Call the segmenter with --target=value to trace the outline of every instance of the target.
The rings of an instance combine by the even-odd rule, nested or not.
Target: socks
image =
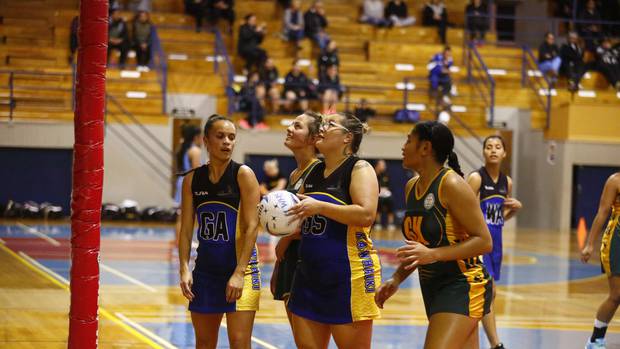
[[[600,338],[604,338],[607,330],[608,324],[597,319],[595,319],[593,331],[591,338],[590,337],[590,342],[595,342],[596,339]]]

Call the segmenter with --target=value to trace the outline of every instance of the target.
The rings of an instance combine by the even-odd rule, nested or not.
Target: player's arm
[[[618,194],[620,186],[620,173],[616,173],[608,178],[604,187],[600,200],[598,210],[591,227],[589,236],[588,236],[586,244],[581,253],[581,258],[583,262],[587,262],[591,255],[594,243],[598,238],[602,230],[606,220],[610,213],[611,208]]]
[[[508,183],[508,189],[507,198],[504,202],[504,208],[503,212],[504,220],[507,220],[513,217],[522,207],[521,202],[515,198],[512,197],[512,180],[508,175],[507,179]]]
[[[242,248],[237,261],[237,265],[226,287],[226,293],[227,301],[231,302],[241,297],[245,272],[257,239],[258,217],[256,208],[259,203],[260,197],[258,182],[252,170],[248,167],[244,165],[239,170],[237,177],[239,185],[241,197],[240,212],[240,237],[242,241]]]
[[[193,197],[191,188],[194,172],[191,172],[184,177],[182,184],[181,215],[181,225],[178,244],[178,250],[180,269],[180,284],[183,294],[187,299],[192,300],[194,296],[191,290],[192,282],[193,282],[191,272],[189,268],[189,263],[192,237],[193,235],[194,218]]]
[[[397,256],[406,269],[414,268],[420,265],[430,264],[439,261],[447,261],[471,258],[490,252],[492,248],[492,240],[487,226],[484,221],[479,203],[472,190],[463,179],[455,173],[448,173],[445,178],[443,184],[440,188],[439,199],[454,218],[468,233],[470,237],[466,240],[453,245],[434,248],[429,248],[421,243],[413,241],[407,241],[407,245],[398,248]]]
[[[196,147],[191,147],[188,151],[188,156],[190,161],[190,165],[192,169],[196,168],[201,166],[201,152],[200,148]]]
[[[374,168],[366,161],[360,160],[355,165],[352,171],[349,192],[353,203],[349,205],[339,205],[316,200],[310,197],[298,194],[302,201],[290,209],[288,214],[300,219],[319,214],[334,220],[343,224],[363,227],[372,225],[374,221],[376,213],[378,201],[378,184]]]
[[[475,194],[479,197],[480,193],[480,190],[482,179],[479,173],[480,172],[475,171],[470,174],[467,179],[467,182],[472,189]]]

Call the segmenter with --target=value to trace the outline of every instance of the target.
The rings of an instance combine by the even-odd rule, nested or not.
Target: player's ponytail
[[[464,174],[461,169],[457,154],[453,151],[448,155],[448,158],[447,163],[449,167],[462,177],[464,177]]]

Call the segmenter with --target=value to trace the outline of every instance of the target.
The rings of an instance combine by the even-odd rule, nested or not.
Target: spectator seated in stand
[[[474,0],[465,8],[467,29],[469,36],[469,40],[476,42],[483,42],[487,30],[489,21],[488,18],[488,11],[487,6],[483,4],[482,0]]]
[[[237,47],[238,54],[246,61],[245,67],[249,72],[253,66],[259,69],[267,58],[266,51],[259,46],[263,40],[265,32],[265,24],[257,25],[257,17],[253,14],[247,14],[244,19],[244,24],[240,25]]]
[[[453,64],[453,59],[450,46],[446,46],[442,53],[438,53],[433,56],[427,67],[429,71],[429,80],[431,87],[430,92],[432,96],[443,97],[443,101],[447,104],[451,103],[449,96],[450,96],[452,88],[452,81],[450,68]]]
[[[586,50],[593,52],[595,51],[598,44],[603,35],[602,26],[595,22],[601,21],[602,19],[601,15],[596,5],[596,1],[592,0],[588,0],[585,8],[578,17],[581,22],[578,26],[580,36],[584,39]]]
[[[553,86],[557,80],[557,78],[562,61],[559,55],[559,49],[555,43],[555,36],[549,32],[545,34],[545,40],[540,46],[538,52],[539,56],[538,61],[539,68],[542,74],[549,76],[552,84]]]
[[[326,68],[329,66],[334,65],[339,67],[339,57],[338,53],[337,44],[334,40],[330,40],[330,41],[326,48],[320,53],[318,60],[318,64],[317,64],[319,72],[318,73],[319,77],[326,73]]]
[[[568,42],[563,45],[560,49],[561,64],[560,69],[561,74],[568,79],[568,87],[569,91],[577,91],[581,80],[586,70],[586,66],[584,62],[584,51],[579,42],[579,38],[577,32],[571,31],[568,36]]]
[[[334,107],[341,97],[344,91],[344,87],[340,83],[338,72],[338,68],[335,64],[327,67],[325,73],[319,79],[318,91],[320,95],[322,101],[323,109],[323,113],[334,109]]]
[[[118,64],[121,69],[124,69],[129,48],[129,34],[127,24],[121,15],[118,9],[115,8],[111,10],[111,18],[109,22],[108,37],[108,62],[109,62],[112,50],[120,50],[120,56]]]
[[[438,30],[439,37],[442,44],[446,44],[446,31],[448,23],[447,15],[447,11],[445,5],[442,0],[433,0],[429,3],[426,3],[423,10],[422,26],[436,26]]]
[[[75,52],[77,51],[78,45],[78,34],[79,18],[78,16],[74,16],[71,22],[70,29],[70,37],[69,44],[70,52],[68,58],[68,60],[69,64],[73,64],[74,60]]]
[[[289,8],[286,9],[284,13],[284,34],[287,40],[295,44],[299,49],[299,42],[303,39],[304,35],[304,16],[301,10],[301,0],[294,0]]]
[[[153,25],[150,19],[149,13],[141,10],[133,20],[132,30],[133,46],[136,53],[137,63],[137,70],[147,72],[149,71],[149,65],[151,58],[152,37]]]
[[[620,92],[620,59],[619,50],[612,47],[610,39],[605,38],[597,49],[596,52],[596,69],[602,74],[603,74],[611,86]]]
[[[308,109],[308,99],[315,98],[314,86],[311,81],[302,71],[298,60],[295,60],[291,71],[286,75],[283,89],[284,107],[287,111],[304,111]],[[299,105],[299,109],[293,110],[293,105],[296,101]]]
[[[360,18],[360,22],[382,27],[390,26],[391,22],[385,18],[385,8],[382,0],[364,0],[363,7],[363,13]]]
[[[408,15],[408,10],[407,5],[404,1],[400,0],[390,0],[385,9],[385,18],[389,21],[389,25],[393,25],[397,27],[411,26],[414,25],[416,20],[415,17]]]
[[[272,59],[269,57],[259,71],[260,82],[264,85],[267,94],[271,102],[272,112],[279,112],[280,102],[280,93],[278,87],[278,83],[279,73]]]
[[[260,78],[258,72],[251,72],[248,77],[245,84],[240,93],[241,97],[239,104],[239,109],[248,113],[247,118],[239,121],[239,126],[243,129],[249,129],[254,128],[258,130],[266,130],[270,128],[263,122],[265,113],[264,109],[265,91],[265,86],[260,82]]]
[[[185,8],[185,12],[195,18],[195,28],[196,32],[201,32],[203,25],[203,21],[205,17],[206,13],[207,0],[184,0]]]
[[[376,116],[376,110],[373,109],[368,106],[367,101],[366,99],[362,98],[359,103],[355,108],[354,110],[354,114],[360,121],[365,122],[366,122],[371,118]]]
[[[383,230],[383,218],[384,214],[387,225],[387,230],[392,231],[396,230],[396,227],[394,223],[394,211],[392,193],[390,189],[390,182],[385,161],[381,159],[375,163],[375,170],[379,186],[379,193],[377,211],[374,228],[376,230]]]
[[[325,30],[327,28],[328,24],[325,14],[322,1],[316,0],[308,11],[304,15],[304,35],[309,38],[318,45],[320,49],[324,49],[329,41],[329,37]]]
[[[235,19],[234,0],[207,0],[207,14],[211,25],[214,26],[216,25],[219,19],[223,19],[227,21],[229,25],[229,33],[232,33],[233,26]]]
[[[264,177],[259,184],[260,194],[265,195],[273,191],[282,190],[286,188],[287,183],[287,179],[281,172],[279,168],[279,164],[278,160],[274,158],[275,159],[264,161],[263,165]]]

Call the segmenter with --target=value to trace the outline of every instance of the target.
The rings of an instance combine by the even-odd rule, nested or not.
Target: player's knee
[[[217,338],[212,338],[212,337],[205,334],[197,334],[196,337],[196,348],[205,349],[215,348],[217,344]]]
[[[609,296],[609,300],[613,302],[616,305],[620,305],[620,291],[612,291]]]
[[[251,341],[250,336],[242,331],[235,331],[237,332],[229,333],[229,341],[231,348],[235,349],[239,349],[250,348],[251,344]]]

